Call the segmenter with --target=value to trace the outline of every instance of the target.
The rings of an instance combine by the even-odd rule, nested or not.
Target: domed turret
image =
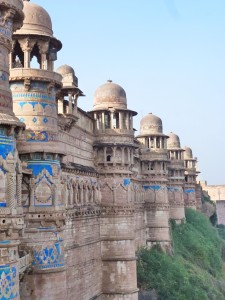
[[[150,113],[143,118],[142,118],[140,123],[141,127],[141,135],[148,134],[162,134],[163,130],[162,124],[162,120],[158,117],[154,115],[151,113]]]
[[[172,132],[168,135],[169,137],[167,141],[167,149],[179,149],[180,147],[180,140],[178,136]]]
[[[77,87],[78,85],[78,80],[76,76],[75,77],[75,72],[73,68],[70,66],[65,64],[65,65],[60,66],[56,71],[58,73],[61,75],[62,75],[62,79],[63,87]]]
[[[97,89],[94,95],[94,104],[93,108],[94,110],[103,109],[108,109],[109,107],[113,108],[117,108],[126,109],[127,107],[127,102],[125,90],[119,85],[114,83],[110,80],[109,80],[104,84],[97,88]]]
[[[193,157],[192,151],[191,148],[187,147],[184,147],[184,151],[185,149],[184,154],[184,159],[192,159]]]
[[[25,17],[23,24],[23,25],[20,29],[15,32],[15,34],[34,35],[43,35],[52,37],[53,35],[51,18],[45,9],[41,7],[34,3],[31,3],[29,0],[25,0],[27,1],[24,1],[24,8],[23,10]]]
[[[70,122],[72,120],[76,122],[78,118],[77,115],[77,100],[79,96],[84,96],[83,92],[78,88],[78,79],[75,75],[75,73],[74,69],[70,66],[65,64],[65,65],[60,66],[56,71],[58,73],[62,76],[62,82],[63,86],[60,93],[58,95],[58,113],[62,115],[66,115],[67,121],[66,123],[64,116],[62,122],[63,126],[66,124],[74,124]],[[59,120],[59,124],[61,124],[60,122]],[[64,98],[66,97],[67,99]]]
[[[66,64],[64,65],[63,65],[57,68],[56,72],[62,75],[63,76],[70,74],[73,74],[71,75],[75,76],[75,72],[73,68],[70,66]]]

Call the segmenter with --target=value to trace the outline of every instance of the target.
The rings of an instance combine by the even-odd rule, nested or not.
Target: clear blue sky
[[[225,0],[219,0],[67,0],[63,1],[55,0],[35,0],[36,3],[44,7],[49,13],[52,19],[54,35],[63,42],[63,48],[58,55],[57,67],[63,64],[69,64],[74,68],[79,81],[79,86],[87,97],[79,99],[79,106],[85,110],[91,110],[93,96],[95,89],[109,78],[123,87],[127,94],[129,108],[137,111],[139,116],[135,117],[134,125],[139,132],[140,119],[150,111],[162,119],[165,133],[172,131],[180,136],[181,144],[192,148],[194,156],[198,157],[201,174],[199,179],[208,181],[208,184],[225,184],[225,93]]]

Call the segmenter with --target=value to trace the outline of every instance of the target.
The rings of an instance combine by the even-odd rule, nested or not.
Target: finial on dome
[[[112,80],[110,79],[108,79],[107,82],[112,83]]]
[[[25,2],[30,2],[30,0],[22,0]]]

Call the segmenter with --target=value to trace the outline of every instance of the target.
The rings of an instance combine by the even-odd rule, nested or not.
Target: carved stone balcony
[[[42,69],[38,69],[26,68],[28,69],[22,68],[13,68],[15,69],[10,69],[10,81],[25,80],[32,80],[45,81],[53,83],[60,86],[62,85],[62,76],[59,74],[58,73]]]

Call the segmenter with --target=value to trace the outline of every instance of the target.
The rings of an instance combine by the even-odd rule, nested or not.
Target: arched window
[[[16,41],[12,54],[12,68],[23,68],[24,66],[24,54],[18,41]]]
[[[35,44],[31,52],[30,59],[31,57],[30,67],[33,68],[40,69],[41,58],[38,46],[36,45],[38,44]]]
[[[113,128],[116,128],[114,129],[119,128],[119,113],[117,112],[113,114]]]
[[[160,148],[160,138],[158,136],[156,139],[156,148]]]
[[[109,129],[110,127],[110,113],[108,112],[106,112],[104,117],[105,129]]]
[[[107,162],[110,162],[111,160],[111,155],[107,155]]]

